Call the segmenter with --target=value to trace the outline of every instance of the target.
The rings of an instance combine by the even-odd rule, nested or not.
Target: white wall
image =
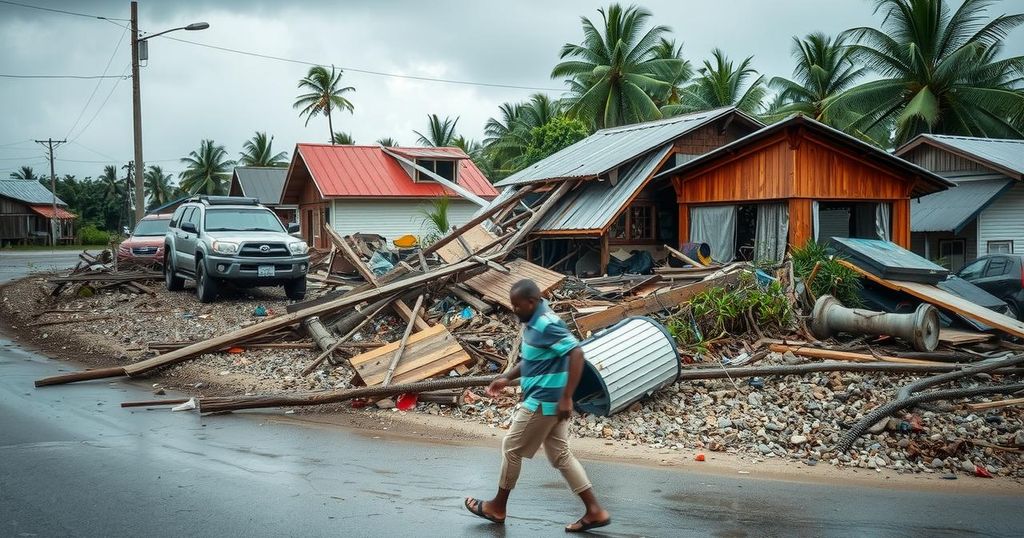
[[[422,222],[421,208],[430,208],[432,200],[422,199],[375,200],[361,199],[344,200],[332,200],[331,215],[332,227],[343,236],[357,233],[380,234],[390,241],[407,234],[423,237],[429,233],[430,227]],[[451,198],[448,209],[449,219],[453,225],[458,226],[470,220],[480,206],[465,200]]]
[[[987,254],[987,241],[1013,240],[1014,254],[1024,254],[1024,183],[1018,183],[1002,195],[994,202],[980,213],[978,220],[978,236],[977,251],[978,257]]]

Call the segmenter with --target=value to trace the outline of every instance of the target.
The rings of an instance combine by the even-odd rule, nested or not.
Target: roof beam
[[[487,201],[458,184],[442,177],[430,170],[418,165],[413,161],[392,151],[385,147],[382,147],[383,152],[388,155],[424,174],[440,184],[446,187],[460,196],[482,207],[488,205]]]

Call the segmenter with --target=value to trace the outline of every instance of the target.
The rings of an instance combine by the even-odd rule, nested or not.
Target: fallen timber
[[[331,301],[277,317],[164,354],[126,366],[83,371],[44,378],[36,381],[34,386],[39,387],[96,379],[141,375],[157,369],[187,361],[203,354],[220,349],[227,345],[298,323],[311,316],[329,314],[381,296],[403,291],[419,285],[453,275],[480,266],[479,261],[467,260],[454,264],[441,267],[434,271],[385,284],[378,288],[340,297]]]

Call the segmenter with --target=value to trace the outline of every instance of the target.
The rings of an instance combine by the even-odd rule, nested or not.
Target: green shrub
[[[83,245],[105,245],[109,244],[111,237],[110,233],[99,229],[93,225],[86,225],[79,230],[79,236],[80,240]]]
[[[810,284],[810,289],[816,298],[826,294],[832,295],[843,304],[849,307],[857,307],[863,304],[860,294],[862,283],[858,274],[838,262],[843,258],[837,255],[830,255],[825,245],[810,240],[803,246],[792,250],[793,267],[795,276],[806,282],[815,265],[819,263],[819,268]]]

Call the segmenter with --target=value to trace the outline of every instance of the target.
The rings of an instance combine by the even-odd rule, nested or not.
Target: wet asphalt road
[[[490,526],[460,508],[464,494],[483,496],[492,492],[498,463],[495,449],[386,441],[361,433],[282,420],[280,411],[203,418],[191,413],[120,409],[119,402],[153,398],[144,381],[93,382],[35,389],[31,381],[71,367],[22,348],[0,336],[0,536],[560,536],[562,526],[576,518],[578,506],[542,457],[528,463],[510,508],[511,514],[504,528]],[[616,523],[603,534],[611,536],[921,536],[1021,536],[1024,524],[1019,497],[946,494],[726,477],[628,465],[583,461]],[[73,264],[74,253],[0,254],[0,280],[14,279],[30,270]]]

